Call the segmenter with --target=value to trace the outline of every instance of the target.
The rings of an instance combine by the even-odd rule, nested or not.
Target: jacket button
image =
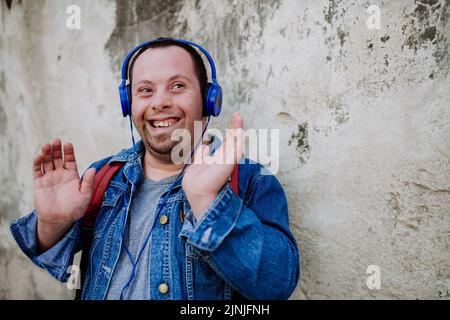
[[[166,294],[167,293],[169,289],[167,284],[163,283],[159,285],[159,292],[163,294]]]
[[[160,224],[165,225],[167,222],[168,221],[168,217],[166,215],[162,215],[159,220]]]
[[[180,217],[180,220],[183,225],[185,218],[185,216],[183,206],[184,205],[181,205],[180,214],[179,213]]]

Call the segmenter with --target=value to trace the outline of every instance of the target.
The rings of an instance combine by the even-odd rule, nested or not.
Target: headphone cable
[[[167,199],[175,185],[184,172],[187,166],[192,159],[193,156],[200,143],[202,142],[204,134],[206,131],[210,120],[210,116],[208,116],[206,124],[201,136],[191,153],[189,160],[185,164],[180,172],[177,176],[175,180],[170,187],[163,200],[152,223],[152,225],[148,233],[144,244],[139,252],[135,262],[134,263],[133,258],[128,248],[124,242],[124,232],[126,223],[124,223],[122,231],[122,243],[125,249],[130,261],[132,265],[132,270],[129,278],[127,282],[122,289],[120,296],[120,300],[123,300],[123,295],[125,291],[130,285],[134,278],[136,274],[137,267],[141,256],[150,238],[152,230],[154,226],[157,217],[161,213],[162,209],[165,205]],[[124,208],[125,206],[125,192],[124,194]],[[129,202],[131,203],[131,198]],[[133,141],[134,144],[134,138]]]

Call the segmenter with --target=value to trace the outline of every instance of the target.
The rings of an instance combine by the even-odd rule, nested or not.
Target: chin
[[[156,142],[150,139],[145,139],[144,142],[147,151],[148,151],[153,155],[169,156],[170,157],[172,149],[177,143],[177,141],[171,141],[169,137],[166,141]]]

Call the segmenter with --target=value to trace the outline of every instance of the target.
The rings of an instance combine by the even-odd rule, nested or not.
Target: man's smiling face
[[[185,49],[175,46],[165,47],[149,48],[136,58],[131,75],[132,81],[131,85],[132,99],[132,115],[135,126],[143,141],[147,151],[156,158],[166,161],[170,161],[170,155],[172,148],[179,142],[171,141],[171,134],[176,129],[183,128],[188,130],[193,138],[194,122],[202,119],[202,98],[199,80],[196,75],[193,58]]]

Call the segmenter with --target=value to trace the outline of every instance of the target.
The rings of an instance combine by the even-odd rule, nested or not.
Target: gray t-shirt
[[[127,246],[135,262],[137,256],[143,245],[154,220],[156,213],[157,205],[163,193],[167,191],[170,186],[176,179],[176,175],[157,181],[146,178],[141,184],[137,186],[136,193],[132,199],[124,236],[124,242]],[[134,300],[150,300],[150,260],[151,236],[139,260],[136,274],[132,282],[124,292],[123,298]],[[122,248],[118,261],[114,270],[106,297],[109,300],[119,300],[122,289],[128,281],[130,277],[132,269],[132,265],[124,248]]]

